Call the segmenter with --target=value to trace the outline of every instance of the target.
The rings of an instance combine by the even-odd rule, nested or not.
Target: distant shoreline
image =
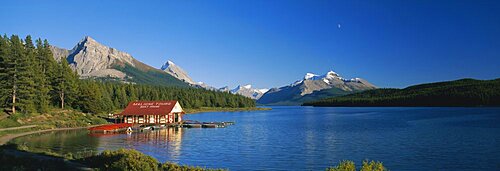
[[[247,108],[227,108],[209,107],[201,107],[203,108],[195,109],[184,109],[187,115],[188,114],[194,114],[208,112],[232,112],[249,111],[259,111],[272,110],[272,108],[253,107]]]

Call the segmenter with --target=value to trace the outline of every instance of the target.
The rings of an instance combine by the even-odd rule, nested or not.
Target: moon
[[[341,24],[339,24],[337,26],[339,30],[341,28]]]

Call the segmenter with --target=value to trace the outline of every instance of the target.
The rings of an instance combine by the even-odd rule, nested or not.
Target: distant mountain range
[[[416,85],[402,89],[388,88],[372,90],[362,92],[338,97],[332,97],[304,103],[304,105],[311,106],[334,106],[357,107],[361,106],[374,107],[392,106],[396,107],[407,106],[432,107],[461,106],[465,107],[486,106],[500,106],[500,79],[488,80],[461,79],[461,80],[431,83]]]
[[[190,77],[186,71],[185,71],[179,66],[172,62],[172,61],[168,60],[160,69],[180,80],[182,80],[187,83],[194,87],[203,88],[209,90],[226,92],[230,92],[230,93],[242,95],[253,99],[258,99],[269,89],[253,89],[251,85],[247,85],[243,86],[240,85],[235,88],[230,90],[227,86],[220,88],[216,88],[212,86],[208,85],[203,82],[196,82]]]
[[[240,85],[235,88],[229,91],[234,94],[238,94],[255,99],[257,99],[262,98],[260,97],[270,89],[256,89],[252,88],[252,85],[246,85],[242,86]]]
[[[265,105],[299,105],[306,101],[314,100],[326,97],[339,96],[367,90],[376,89],[376,87],[367,81],[361,78],[345,79],[338,74],[332,71],[330,71],[323,75],[318,75],[311,73],[307,73],[304,78],[289,85],[278,88],[273,88],[264,94],[261,98],[257,100],[257,103]]]
[[[191,78],[187,72],[173,62],[169,60],[159,68],[152,67],[139,61],[129,54],[104,45],[103,45],[87,35],[70,50],[65,49],[54,46],[50,48],[56,60],[58,61],[66,59],[73,70],[77,72],[82,79],[89,78],[109,80],[139,84],[174,86],[203,88],[208,90],[228,92],[245,96],[257,100],[258,104],[271,105],[300,105],[303,101],[316,100],[322,98],[343,95],[366,90],[375,89],[376,87],[365,80],[359,78],[349,79],[345,79],[336,73],[331,71],[323,75],[316,75],[311,73],[307,73],[304,78],[284,87],[268,89],[257,89],[252,87],[252,85],[240,85],[232,89],[228,87],[216,88],[201,82],[197,82]]]

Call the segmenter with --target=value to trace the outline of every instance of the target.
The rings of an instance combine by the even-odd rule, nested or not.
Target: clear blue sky
[[[414,84],[463,78],[491,79],[500,77],[500,1],[446,0],[343,1],[323,0],[286,1],[268,0],[236,1],[150,1],[27,1],[13,0],[0,3],[0,33],[24,35],[46,38],[54,45],[70,49],[87,34],[102,43],[129,53],[139,60],[158,68],[169,58],[189,72],[193,79],[219,87],[226,85],[233,86],[250,83],[259,88],[282,86],[299,79],[309,72],[320,74],[333,70],[346,77],[362,77],[380,87],[403,87]]]

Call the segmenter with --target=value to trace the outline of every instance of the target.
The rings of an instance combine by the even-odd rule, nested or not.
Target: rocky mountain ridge
[[[124,82],[139,83],[143,83],[157,85],[165,85],[186,86],[186,84],[160,70],[145,64],[137,60],[131,55],[125,52],[120,51],[114,48],[106,46],[98,42],[89,36],[85,36],[82,40],[77,43],[71,50],[68,50],[54,46],[50,48],[56,60],[59,61],[63,59],[67,60],[73,70],[78,73],[81,78],[93,78],[118,80]]]

